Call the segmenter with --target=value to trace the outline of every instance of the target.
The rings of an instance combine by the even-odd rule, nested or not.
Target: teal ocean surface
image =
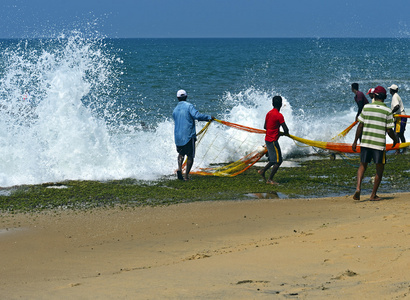
[[[410,39],[95,39],[85,38],[80,32],[58,39],[0,40],[0,187],[77,179],[100,180],[130,178],[153,180],[173,174],[176,167],[176,152],[173,139],[172,111],[177,102],[176,95],[177,89],[186,89],[189,101],[201,112],[211,114],[220,119],[262,129],[266,112],[271,109],[271,96],[280,95],[286,100],[282,110],[291,134],[309,139],[327,141],[353,122],[357,108],[349,85],[357,81],[365,94],[369,88],[381,85],[386,88],[392,84],[397,84],[405,106],[410,114],[410,72],[409,67]],[[231,129],[215,127],[212,133],[220,147],[228,149],[228,154],[203,160],[197,164],[222,163],[240,158],[258,144],[263,145],[263,136],[252,137],[248,149],[239,147],[229,138]],[[285,158],[315,152],[310,148],[299,148],[292,140],[283,138],[281,144]],[[205,145],[206,152],[218,151],[209,145]],[[351,143],[353,136],[351,132],[344,140]],[[198,155],[206,155],[202,151],[198,146]],[[390,94],[385,103],[390,106]],[[204,124],[198,122],[198,131]],[[236,137],[237,143],[241,143],[241,138]]]

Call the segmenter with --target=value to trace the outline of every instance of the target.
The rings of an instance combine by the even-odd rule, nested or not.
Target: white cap
[[[389,89],[398,90],[398,86],[394,84],[392,84],[389,88]]]
[[[180,98],[178,97],[183,97],[187,96],[187,95],[186,91],[181,89],[181,91],[180,89],[177,93],[177,97]]]

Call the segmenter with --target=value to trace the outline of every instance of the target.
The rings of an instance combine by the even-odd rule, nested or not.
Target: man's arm
[[[356,120],[357,121],[359,116],[360,116],[361,113],[365,104],[363,99],[357,102],[358,107],[358,111],[356,117],[355,121]]]
[[[357,128],[355,137],[354,141],[352,145],[352,149],[355,153],[356,152],[357,144],[357,140],[358,142],[359,138],[361,138],[363,132],[363,128],[364,124],[360,122]]]
[[[200,113],[192,104],[190,108],[190,113],[193,119],[195,119],[199,121],[207,121],[212,120],[215,118],[212,116]]]
[[[393,108],[392,113],[395,114],[395,112],[399,110],[400,109],[400,105],[397,105]]]
[[[393,149],[398,142],[399,142],[396,135],[393,130],[393,128],[392,130],[391,128],[387,130],[387,132],[389,136],[393,141]]]
[[[284,133],[280,132],[280,135],[284,135],[289,136],[289,130],[285,122],[281,124],[282,130],[283,128],[283,132]]]

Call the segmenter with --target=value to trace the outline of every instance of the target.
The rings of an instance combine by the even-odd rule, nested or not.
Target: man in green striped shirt
[[[398,142],[393,130],[394,126],[394,119],[391,111],[383,102],[387,97],[385,88],[378,86],[374,90],[375,98],[375,102],[365,105],[359,117],[358,116],[359,125],[356,132],[354,143],[352,144],[352,148],[356,153],[357,141],[361,139],[360,147],[361,157],[361,162],[357,174],[357,184],[356,191],[353,197],[354,200],[360,200],[361,184],[368,164],[372,159],[376,164],[376,175],[374,180],[374,184],[370,200],[375,201],[380,200],[376,193],[381,182],[384,170],[384,165],[386,162],[386,131],[391,138],[393,139],[393,148]]]

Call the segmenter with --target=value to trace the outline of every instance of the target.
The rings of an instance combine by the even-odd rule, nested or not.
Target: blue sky
[[[0,0],[0,38],[54,37],[68,31],[75,30],[91,34],[95,32],[108,37],[143,38],[222,37],[387,37],[410,37],[410,0],[235,0]]]

